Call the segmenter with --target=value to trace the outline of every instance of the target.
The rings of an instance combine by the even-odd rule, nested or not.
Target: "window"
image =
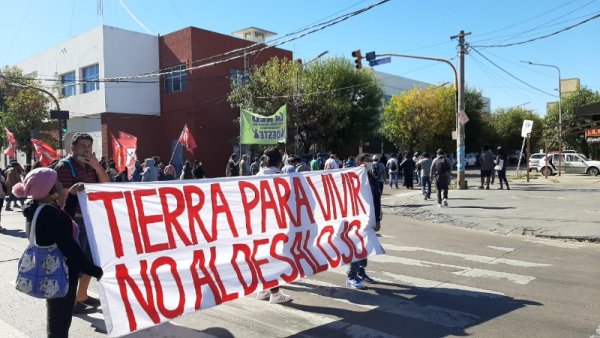
[[[75,71],[71,71],[73,72],[66,73],[62,75],[61,76],[61,93],[62,97],[67,97],[72,96],[76,94],[75,81]]]
[[[165,70],[166,74],[164,76],[165,92],[170,93],[182,91],[187,89],[187,75],[186,66],[182,64],[178,66],[172,67]]]
[[[243,83],[244,79],[244,71],[245,70],[232,68],[229,72],[229,77],[231,81],[232,82],[238,85]]]
[[[92,91],[99,90],[99,65],[95,64],[81,69],[81,76],[80,78],[82,83],[81,86],[81,93],[87,93]]]

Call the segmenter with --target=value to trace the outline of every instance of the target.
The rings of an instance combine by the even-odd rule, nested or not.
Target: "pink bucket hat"
[[[52,188],[56,184],[57,178],[57,174],[55,170],[48,168],[36,168],[28,173],[23,181],[16,184],[12,189],[13,194],[18,197],[23,197],[30,196],[34,199],[39,199],[48,195]]]

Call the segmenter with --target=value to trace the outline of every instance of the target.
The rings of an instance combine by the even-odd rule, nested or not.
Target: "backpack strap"
[[[72,163],[68,158],[63,158],[65,159],[61,159],[59,162],[67,163],[69,165],[71,173],[73,178],[76,178],[77,176],[76,170],[75,169]]]
[[[46,204],[40,204],[36,210],[35,211],[32,219],[30,224],[29,235],[29,239],[30,245],[37,246],[36,235],[36,222],[39,215],[42,209]]]

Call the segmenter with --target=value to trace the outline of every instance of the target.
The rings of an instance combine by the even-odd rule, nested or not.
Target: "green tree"
[[[587,87],[583,87],[574,92],[567,94],[563,94],[561,103],[562,109],[562,127],[563,149],[572,149],[589,155],[592,149],[598,145],[592,146],[588,145],[582,137],[585,129],[589,128],[594,125],[592,121],[581,117],[576,117],[576,112],[579,107],[590,104],[600,102],[600,92],[588,89]],[[552,104],[544,119],[544,136],[548,142],[550,150],[557,150],[559,141],[559,119],[558,104]]]
[[[536,114],[530,110],[519,107],[513,107],[511,108],[499,108],[486,116],[485,123],[489,126],[488,130],[492,131],[488,135],[484,140],[485,144],[492,146],[502,146],[507,151],[521,149],[523,140],[521,133],[524,120],[532,120],[533,124],[530,142],[533,151],[543,148],[543,120]]]
[[[3,111],[0,117],[0,126],[8,129],[14,134],[19,146],[19,150],[24,151],[27,155],[27,161],[31,161],[31,155],[32,145],[30,141],[33,130],[48,130],[52,128],[53,123],[49,121],[49,114],[48,107],[49,99],[40,91],[35,88],[37,84],[30,80],[24,78],[20,69],[16,67],[5,67],[0,74],[0,91],[1,103],[0,107]],[[48,137],[42,137],[46,142]],[[4,139],[4,133],[1,133]]]
[[[368,70],[356,71],[349,60],[342,58],[332,58],[325,61],[317,61],[304,66],[297,62],[284,59],[272,59],[267,64],[253,68],[247,83],[232,83],[232,91],[229,97],[230,102],[260,114],[270,114],[284,104],[288,104],[288,135],[296,135],[297,127],[301,149],[296,149],[297,153],[307,153],[311,146],[316,144],[318,149],[340,152],[347,146],[359,146],[361,141],[367,140],[378,131],[378,115],[383,99],[383,93],[374,74]],[[288,148],[292,148],[295,143],[294,137],[288,137]]]
[[[424,88],[413,87],[409,90],[393,96],[384,109],[382,116],[381,134],[401,150],[433,150],[440,147],[449,151],[455,148],[455,143],[450,136],[456,125],[456,92],[454,87],[438,86],[431,86]],[[481,123],[481,111],[483,104],[480,93],[472,90],[467,90],[465,94],[466,112],[470,120],[467,124],[465,134],[467,135],[470,130],[474,131],[472,136],[467,136],[465,143],[471,140],[475,140],[480,137],[477,125]]]

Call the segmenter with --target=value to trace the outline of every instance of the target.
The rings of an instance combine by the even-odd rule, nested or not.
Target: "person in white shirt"
[[[324,165],[324,169],[338,169],[339,167],[339,165],[337,161],[337,157],[335,154],[331,154],[329,158],[330,159],[327,159]]]
[[[387,161],[386,166],[389,172],[389,181],[390,187],[391,189],[394,184],[397,190],[398,188],[398,173],[399,167],[397,159],[396,159],[394,154],[392,154],[390,159]]]

